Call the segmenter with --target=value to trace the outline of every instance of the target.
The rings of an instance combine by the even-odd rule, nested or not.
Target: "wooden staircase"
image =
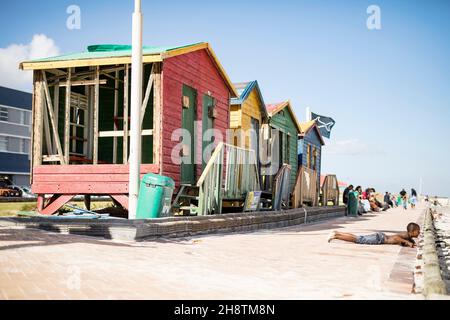
[[[178,193],[172,204],[172,214],[175,216],[194,216],[198,215],[199,188],[195,185],[186,184],[182,184]]]
[[[256,156],[253,150],[249,150],[222,143],[219,143],[215,149],[210,159],[196,185],[182,185],[178,194],[173,202],[172,211],[174,215],[204,215],[221,214],[224,201],[228,202],[232,201],[237,202],[244,202],[247,192],[260,190],[259,176],[256,161]]]

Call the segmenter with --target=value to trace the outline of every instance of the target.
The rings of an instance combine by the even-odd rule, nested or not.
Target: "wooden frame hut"
[[[128,171],[129,137],[129,114],[131,46],[111,45],[89,46],[86,52],[24,62],[19,66],[24,70],[33,70],[32,183],[32,191],[38,195],[38,210],[44,214],[53,214],[76,195],[85,195],[88,207],[90,195],[108,195],[125,208],[128,204]],[[177,47],[143,47],[144,73],[144,97],[142,107],[142,159],[141,173],[159,173],[173,178],[177,184],[195,184],[202,172],[205,163],[200,161],[205,146],[199,137],[209,128],[218,129],[225,138],[229,123],[229,100],[238,94],[208,42]],[[175,137],[174,132],[181,127],[191,135]],[[191,160],[181,164],[173,162],[182,158]],[[46,195],[52,196],[46,201]]]

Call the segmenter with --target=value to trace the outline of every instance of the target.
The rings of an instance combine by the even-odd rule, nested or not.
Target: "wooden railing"
[[[255,151],[245,149],[222,143],[219,143],[211,157],[197,184],[199,188],[199,196],[198,215],[219,214],[222,210],[222,199],[242,199],[247,192],[260,190],[260,185],[256,159]]]

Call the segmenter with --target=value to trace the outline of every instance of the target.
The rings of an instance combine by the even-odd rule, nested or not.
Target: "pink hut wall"
[[[172,149],[180,142],[171,140],[172,131],[182,127],[182,89],[184,84],[197,90],[197,112],[196,116],[199,123],[199,127],[197,132],[201,133],[201,127],[203,103],[203,95],[210,92],[217,102],[216,107],[218,115],[214,122],[214,128],[220,130],[225,142],[226,135],[226,131],[229,127],[229,100],[230,92],[225,82],[207,51],[205,49],[170,58],[164,60],[162,71],[163,96],[162,139],[162,174],[171,177],[175,182],[178,188],[180,181],[180,165],[173,164],[171,159]],[[196,155],[197,159],[201,159],[201,134],[197,134],[197,138]],[[198,164],[196,169],[197,179],[199,178],[202,172],[201,164]],[[219,137],[216,137],[216,143],[220,142]]]

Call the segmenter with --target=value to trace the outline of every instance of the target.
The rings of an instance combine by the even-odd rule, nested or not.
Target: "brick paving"
[[[331,230],[364,234],[379,230],[389,232],[403,231],[407,223],[421,220],[422,209],[410,210],[394,209],[385,213],[365,215],[361,218],[339,218],[314,224],[239,234],[224,234],[178,239],[166,239],[144,242],[123,242],[103,240],[81,236],[50,233],[39,230],[0,228],[0,299],[364,299],[368,298],[405,299],[418,299],[422,297],[411,293],[413,283],[412,272],[416,250],[397,246],[365,246],[337,241],[327,243],[326,238]]]

